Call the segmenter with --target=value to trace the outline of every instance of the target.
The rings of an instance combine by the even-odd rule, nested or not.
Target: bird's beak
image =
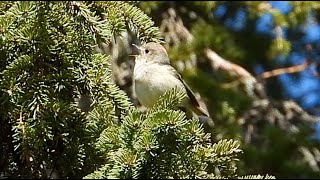
[[[143,52],[143,48],[135,44],[131,44],[134,46],[141,52],[139,53]],[[137,56],[138,56],[140,55],[136,55],[133,54],[128,56],[133,57],[135,57],[134,61],[135,60]]]
[[[132,54],[128,56],[131,57],[135,57],[131,59],[134,61],[135,61],[139,55]]]

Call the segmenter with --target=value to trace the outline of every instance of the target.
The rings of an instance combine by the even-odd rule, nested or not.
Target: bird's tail
[[[196,106],[191,106],[190,108],[193,112],[199,116],[204,116],[209,117],[209,116],[208,112],[199,106],[194,107]]]

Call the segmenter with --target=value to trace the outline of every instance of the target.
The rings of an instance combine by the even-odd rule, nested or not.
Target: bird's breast
[[[146,64],[142,65],[137,63],[134,70],[134,87],[137,97],[141,104],[147,107],[152,107],[163,93],[168,90],[173,89],[171,88],[177,87],[181,90],[185,91],[184,87],[182,83],[179,79],[172,75],[172,72],[165,66],[150,64]]]

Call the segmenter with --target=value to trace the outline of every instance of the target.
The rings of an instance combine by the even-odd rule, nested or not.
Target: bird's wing
[[[186,89],[187,95],[191,102],[195,107],[200,107],[199,103],[195,97],[194,93],[192,92],[190,88],[181,77],[181,76],[171,65],[170,67],[170,72],[173,72],[176,77],[182,82]]]
[[[190,88],[184,81],[181,77],[179,73],[171,66],[168,67],[171,69],[169,69],[173,74],[175,76],[181,81],[186,89],[187,95],[190,100],[191,106],[188,107],[192,109],[197,115],[205,116],[209,117],[209,115],[205,110],[201,108],[199,103],[195,97],[194,93],[192,92]]]

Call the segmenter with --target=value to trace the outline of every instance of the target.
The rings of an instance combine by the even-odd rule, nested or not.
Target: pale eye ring
[[[145,53],[148,54],[150,51],[147,49],[145,49]]]

